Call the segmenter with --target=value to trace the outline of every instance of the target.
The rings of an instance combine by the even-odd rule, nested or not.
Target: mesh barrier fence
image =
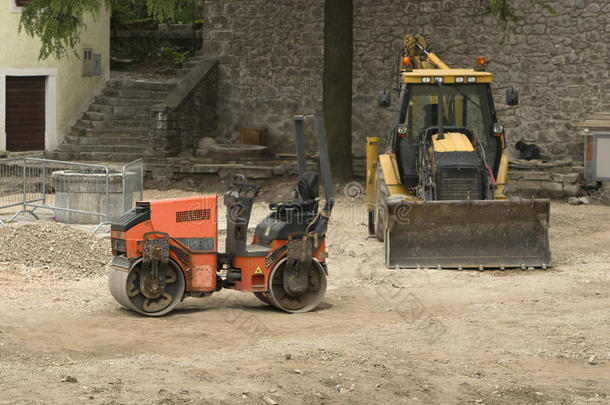
[[[52,211],[52,219],[66,223],[97,224],[96,230],[120,216],[133,207],[137,199],[142,199],[143,187],[143,160],[139,159],[124,166],[121,171],[112,169],[104,165],[62,161],[33,157],[17,157],[0,160],[0,217],[11,216],[8,220],[0,220],[0,226],[13,220],[22,213],[27,213],[38,219],[37,210],[43,209]]]

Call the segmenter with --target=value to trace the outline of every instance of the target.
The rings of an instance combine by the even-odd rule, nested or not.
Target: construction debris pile
[[[89,232],[82,231],[60,223],[39,222],[35,224],[13,227],[0,228],[0,272],[11,268],[18,269],[24,267],[30,272],[38,273],[42,276],[47,276],[57,279],[75,280],[85,277],[98,277],[107,273],[107,266],[111,259],[111,252],[109,240],[96,237]]]

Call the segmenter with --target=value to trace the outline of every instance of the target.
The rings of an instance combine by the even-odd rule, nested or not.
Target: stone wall
[[[164,157],[177,155],[183,152],[194,153],[197,149],[199,141],[203,138],[215,136],[219,129],[218,125],[220,121],[217,108],[218,88],[219,79],[218,74],[218,66],[215,60],[205,60],[198,63],[193,69],[166,98],[163,103],[152,106],[153,118],[155,122],[155,127],[150,141],[146,146],[146,156]]]
[[[319,0],[293,0],[273,2],[265,0],[222,0],[205,3],[204,55],[219,57],[219,80],[218,91],[219,137],[229,140],[236,140],[240,127],[265,127],[269,130],[267,143],[273,151],[294,151],[292,113],[309,113],[321,108],[322,90],[323,38],[323,2]]]
[[[395,112],[377,107],[377,92],[392,85],[397,56],[404,33],[421,33],[435,52],[449,65],[455,67],[473,67],[476,56],[485,55],[488,70],[495,74],[495,87],[512,85],[520,90],[520,104],[516,108],[502,105],[502,91],[496,91],[500,121],[506,126],[509,156],[515,156],[514,143],[521,139],[539,144],[545,158],[582,162],[582,136],[571,124],[582,120],[595,111],[610,110],[609,52],[610,32],[610,4],[605,0],[561,0],[548,2],[557,12],[556,16],[534,1],[522,0],[512,2],[523,17],[508,36],[492,17],[480,14],[480,0],[407,1],[399,0],[354,0],[353,152],[357,157],[365,154],[365,136],[384,136]],[[204,54],[220,58],[219,85],[219,137],[233,139],[241,126],[263,126],[269,129],[269,146],[276,151],[287,151],[293,148],[291,114],[320,110],[322,94],[323,28],[323,0],[284,0],[277,2],[258,0],[216,0],[206,4],[206,22],[204,32]]]

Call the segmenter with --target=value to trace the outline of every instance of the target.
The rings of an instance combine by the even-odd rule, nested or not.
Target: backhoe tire
[[[375,231],[375,215],[373,210],[369,210],[368,212],[367,210],[368,224],[368,228],[369,236],[376,236]]]

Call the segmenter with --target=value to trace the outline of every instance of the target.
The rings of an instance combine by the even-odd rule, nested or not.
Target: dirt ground
[[[224,291],[204,299],[187,298],[172,314],[158,319],[144,318],[121,308],[112,298],[107,287],[107,269],[99,264],[110,260],[110,245],[105,233],[92,236],[89,232],[49,222],[11,224],[0,232],[0,403],[184,404],[415,403],[534,404],[610,403],[610,207],[597,205],[571,206],[559,201],[552,204],[551,243],[554,266],[551,270],[506,271],[390,270],[383,267],[383,244],[367,238],[363,201],[341,198],[329,229],[329,287],[323,303],[312,313],[287,315],[263,305],[252,294]],[[148,190],[146,198],[190,195],[194,192]],[[265,215],[264,203],[257,204],[255,220]]]

